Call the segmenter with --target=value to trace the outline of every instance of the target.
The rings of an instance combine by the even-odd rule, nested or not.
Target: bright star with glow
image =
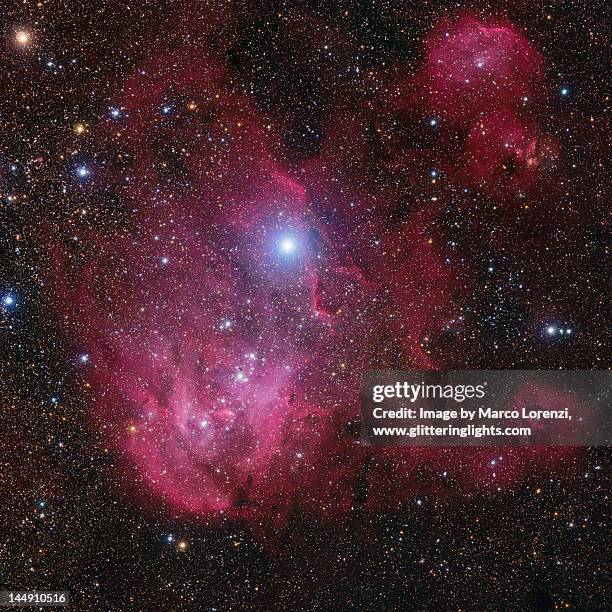
[[[15,35],[15,39],[18,44],[22,46],[26,46],[30,42],[31,36],[29,32],[25,30],[18,30]]]
[[[296,240],[290,237],[285,237],[280,240],[279,245],[279,249],[281,253],[287,255],[291,255],[297,251],[297,245]]]

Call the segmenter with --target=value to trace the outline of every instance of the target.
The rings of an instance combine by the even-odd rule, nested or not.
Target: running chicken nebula
[[[472,15],[464,15],[453,21],[445,19],[436,26],[425,42],[426,54],[424,65],[417,77],[425,89],[429,112],[437,116],[447,118],[461,126],[482,114],[502,109],[509,110],[519,109],[525,100],[541,95],[544,71],[542,56],[512,24],[501,22],[485,23]]]
[[[358,444],[358,394],[361,371],[370,368],[437,369],[453,362],[444,352],[444,334],[465,324],[460,302],[468,298],[474,284],[439,231],[445,193],[475,189],[509,211],[538,193],[549,179],[561,147],[544,127],[522,117],[522,109],[547,92],[542,55],[515,26],[466,14],[442,20],[426,39],[421,66],[410,76],[401,65],[371,76],[369,93],[352,92],[325,113],[320,148],[299,160],[281,154],[281,125],[244,91],[221,52],[195,45],[154,53],[130,74],[112,104],[116,114],[92,130],[102,143],[119,129],[121,143],[114,152],[125,166],[104,171],[104,178],[124,194],[130,222],[114,232],[93,230],[81,241],[92,247],[69,259],[53,248],[53,282],[62,305],[60,314],[75,336],[95,401],[89,418],[122,456],[127,491],[136,496],[140,487],[165,508],[210,519],[223,515],[260,525],[267,520],[281,523],[293,507],[331,519],[341,517],[357,504],[372,508],[393,508],[413,495],[423,469],[437,470],[461,456],[457,478],[465,492],[491,484],[490,450],[367,449]],[[514,487],[526,472],[553,470],[575,454],[575,450],[503,449],[504,469],[494,483],[500,489]],[[430,128],[440,129],[434,142]]]

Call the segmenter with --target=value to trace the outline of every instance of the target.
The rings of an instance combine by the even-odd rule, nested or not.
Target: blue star
[[[287,256],[292,256],[297,252],[298,248],[298,242],[293,236],[287,235],[282,237],[281,237],[278,243],[278,249],[281,254]]]
[[[293,253],[296,249],[296,245],[294,240],[290,238],[285,238],[281,240],[279,247],[282,253],[289,254]]]

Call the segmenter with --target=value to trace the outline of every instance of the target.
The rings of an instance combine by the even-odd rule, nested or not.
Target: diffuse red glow
[[[445,364],[427,351],[426,337],[456,315],[455,296],[465,289],[447,257],[447,247],[437,239],[435,223],[443,203],[430,193],[432,152],[407,145],[386,150],[384,165],[369,149],[353,154],[351,140],[363,124],[347,125],[330,111],[324,145],[318,155],[290,171],[275,160],[265,120],[249,97],[240,92],[223,65],[197,48],[156,56],[128,77],[120,105],[126,117],[124,142],[133,178],[126,194],[138,212],[133,236],[89,236],[95,248],[77,272],[58,258],[55,273],[72,331],[91,356],[88,377],[95,393],[94,421],[107,423],[112,445],[124,455],[127,473],[135,473],[154,497],[172,509],[209,517],[228,516],[252,521],[283,520],[294,505],[332,519],[360,503],[368,507],[392,507],[412,496],[423,472],[437,473],[451,462],[458,466],[453,478],[466,488],[491,486],[491,450],[401,449],[372,450],[359,447],[356,429],[360,372],[367,367],[437,368]],[[542,179],[542,168],[558,154],[558,145],[520,117],[522,99],[537,95],[543,81],[542,56],[512,24],[486,24],[470,15],[441,23],[427,40],[423,66],[387,110],[420,113],[448,120],[453,138],[463,133],[461,150],[450,151],[440,161],[454,181],[479,188],[491,197],[511,200]],[[525,467],[547,469],[572,451],[539,452],[533,449],[506,451],[494,485],[502,489],[517,483]],[[377,176],[382,171],[414,186],[415,201],[397,202],[397,190],[379,187]],[[355,482],[365,480],[368,495],[356,502]],[[388,221],[399,206],[402,222]]]

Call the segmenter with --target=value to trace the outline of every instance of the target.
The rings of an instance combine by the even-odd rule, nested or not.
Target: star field
[[[606,562],[609,494],[609,450],[602,448],[370,448],[359,443],[359,383],[366,369],[604,369],[609,367],[607,234],[609,99],[602,72],[607,58],[603,5],[575,2],[546,4],[500,3],[141,2],[43,3],[8,6],[2,28],[3,97],[0,103],[0,347],[3,445],[0,454],[0,582],[3,589],[69,590],[78,609],[211,610],[610,609]]]

